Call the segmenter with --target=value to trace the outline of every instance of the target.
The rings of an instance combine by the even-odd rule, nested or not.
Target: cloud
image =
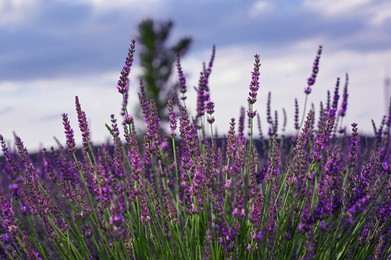
[[[37,5],[39,4],[39,0],[2,0],[0,3],[0,26],[8,25],[13,23],[14,26],[26,23],[33,17],[37,14],[36,9],[37,11]]]
[[[387,0],[382,0],[378,1],[370,0],[343,1],[335,0],[320,0],[316,1],[310,0],[304,0],[304,7],[319,14],[328,18],[336,18],[341,20],[354,19],[363,19],[367,20],[368,25],[375,26],[380,26],[389,21],[391,17],[391,2]]]
[[[250,13],[249,11],[250,17],[255,17],[266,12],[271,11],[271,10],[273,7],[272,3],[269,1],[261,0],[257,0],[259,1],[255,1],[250,8]]]
[[[95,15],[100,15],[112,12],[121,13],[120,10],[125,11],[127,10],[135,13],[140,12],[148,12],[151,14],[157,13],[157,10],[161,9],[165,1],[157,0],[76,0],[73,4],[83,4],[91,7]],[[61,0],[67,2],[67,1]]]
[[[13,106],[7,106],[5,107],[0,107],[0,116],[4,116],[3,115],[11,112],[15,109],[14,108]]]
[[[304,0],[303,2],[305,7],[311,9],[320,13],[327,16],[337,16],[343,14],[349,14],[354,15],[354,11],[359,10],[365,7],[371,3],[371,0],[360,0],[350,1],[328,0],[319,0],[315,1],[311,0]]]

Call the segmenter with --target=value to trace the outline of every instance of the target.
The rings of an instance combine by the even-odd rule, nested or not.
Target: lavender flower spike
[[[180,91],[182,95],[181,99],[184,101],[187,97],[186,98],[185,94],[187,90],[186,85],[186,78],[185,78],[183,73],[179,54],[177,54],[176,59],[176,65],[178,73],[180,87]]]
[[[348,74],[346,74],[345,86],[344,87],[343,94],[343,98],[340,110],[339,111],[339,116],[343,117],[345,116],[348,103]]]
[[[177,127],[176,114],[174,110],[174,102],[172,97],[170,95],[168,98],[168,103],[169,117],[169,121],[170,125],[171,133],[172,138],[174,138],[176,135],[175,131]]]
[[[260,87],[259,84],[259,74],[260,76],[259,69],[261,64],[260,63],[260,57],[257,53],[254,57],[255,57],[254,70],[253,68],[252,76],[252,80],[250,84],[250,89],[249,96],[247,100],[249,104],[249,109],[247,113],[249,117],[250,118],[254,118],[256,114],[256,111],[254,111],[252,105],[256,102],[257,98],[257,93]]]
[[[253,104],[256,102],[257,92],[259,89],[259,74],[260,76],[259,69],[261,64],[260,63],[260,57],[257,53],[254,57],[255,57],[254,69],[252,73],[252,80],[250,84],[250,90],[248,100],[249,104]]]
[[[322,51],[322,46],[319,46],[318,51],[313,64],[312,72],[311,76],[307,79],[307,86],[304,91],[306,95],[310,94],[312,90],[311,88],[314,84],[316,80],[317,75],[319,70],[319,62]]]
[[[294,121],[294,126],[295,130],[299,130],[299,107],[297,98],[295,98],[295,106]]]
[[[75,152],[76,146],[74,136],[74,132],[70,124],[70,122],[66,113],[63,113],[62,115],[64,128],[65,130],[66,138],[66,142],[69,152],[71,153]]]
[[[76,96],[75,99],[76,112],[77,112],[79,126],[82,136],[83,147],[85,151],[88,151],[89,150],[90,138],[90,133],[88,124],[86,116],[86,113],[81,109],[81,105],[79,101],[78,96]]]
[[[209,115],[207,119],[208,123],[213,124],[213,123],[215,120],[216,119],[212,116],[215,111],[214,109],[215,105],[212,101],[208,101],[206,105],[206,110],[208,115]]]
[[[117,88],[118,92],[124,95],[125,94],[126,94],[129,87],[129,79],[128,79],[133,61],[133,57],[135,50],[135,40],[132,40],[128,52],[128,54],[125,60],[125,63],[121,72],[121,74],[117,84]]]

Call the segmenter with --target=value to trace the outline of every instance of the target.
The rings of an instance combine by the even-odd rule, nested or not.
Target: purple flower
[[[228,133],[227,142],[227,146],[226,151],[227,157],[232,158],[234,158],[235,153],[236,149],[235,131],[235,118],[231,118],[230,127],[230,129]]]
[[[275,110],[274,117],[274,121],[269,128],[269,136],[273,136],[276,135],[277,137],[278,123],[278,114],[277,110]]]
[[[127,93],[129,86],[129,79],[128,79],[133,61],[133,57],[135,50],[135,40],[131,40],[131,42],[130,46],[128,50],[128,54],[125,60],[125,63],[121,72],[121,74],[117,84],[117,89],[119,93],[123,94],[123,95]]]
[[[226,190],[227,189],[228,190],[230,186],[231,180],[232,179],[227,179],[224,186]]]
[[[389,169],[389,164],[386,160],[385,162],[383,162],[382,166],[384,171],[388,171]]]
[[[201,72],[198,86],[197,91],[197,118],[201,117],[204,115],[205,111],[205,102],[208,100],[206,99],[205,98],[205,87],[206,89],[205,80],[205,76],[203,72]]]
[[[295,107],[294,122],[294,126],[295,130],[299,130],[299,107],[297,98],[295,98]]]
[[[208,115],[209,115],[207,121],[209,122],[207,123],[214,124],[212,123],[216,120],[215,119],[212,115],[214,112],[214,106],[215,106],[213,102],[212,101],[208,101],[206,105],[206,111]]]
[[[148,122],[149,113],[150,115],[149,103],[148,99],[146,95],[144,84],[141,78],[140,80],[140,91],[138,94],[140,105],[141,105],[141,109],[143,113],[146,122],[147,120]]]
[[[238,136],[240,140],[244,140],[244,130],[245,114],[245,108],[243,107],[241,107],[239,120],[238,129]]]
[[[123,116],[125,116],[127,113],[127,108],[129,96],[129,90],[128,88],[125,94],[123,94],[123,98],[122,103],[120,115]]]
[[[260,72],[259,74],[260,64],[260,57],[257,53],[254,57],[255,57],[254,68],[252,73],[252,79],[249,88],[250,90],[248,100],[249,104],[252,105],[256,102],[257,98],[257,93],[260,87],[259,84],[259,78]],[[251,108],[250,111],[252,111]]]
[[[346,74],[346,79],[344,88],[343,93],[343,98],[340,110],[339,111],[339,116],[344,117],[346,113],[348,102],[348,74]]]
[[[212,67],[213,67],[213,64],[216,52],[216,48],[214,44],[212,48],[212,52],[209,62],[208,67],[205,71],[204,69],[205,74],[206,72],[207,78],[210,76]]]
[[[110,116],[112,124],[112,127],[111,128],[113,132],[114,136],[114,138],[119,139],[120,134],[119,129],[117,123],[117,119],[116,119],[114,114],[111,114]]]
[[[284,134],[286,128],[287,122],[287,114],[285,108],[282,109],[283,115],[283,121],[282,130],[282,134]],[[276,122],[277,120],[277,110],[276,112]],[[277,122],[275,124],[277,129]],[[276,131],[277,133],[277,130]]]
[[[172,97],[168,97],[168,105],[169,117],[169,121],[170,125],[171,133],[172,138],[174,138],[176,135],[175,131],[177,127],[176,114],[174,110],[174,106]]]
[[[129,125],[133,124],[134,119],[133,118],[132,116],[128,115],[124,115],[124,119],[123,120],[125,124]]]
[[[6,234],[2,235],[1,240],[2,238],[3,243],[5,243],[5,244],[9,242],[7,241],[11,238],[10,237],[7,232]]]
[[[187,97],[186,98],[185,94],[187,90],[186,85],[186,80],[183,73],[182,68],[180,61],[180,57],[179,54],[177,54],[176,59],[176,65],[178,73],[180,87],[180,91],[182,95],[181,99],[184,101]]]
[[[358,134],[357,123],[354,123],[350,126],[352,126],[352,132],[350,150],[349,163],[349,167],[355,168],[354,167],[358,159],[359,151],[359,146],[360,140]]]
[[[77,113],[79,126],[82,136],[83,147],[84,151],[88,151],[89,150],[90,142],[90,134],[86,116],[85,112],[81,109],[81,107],[78,96],[76,96],[75,99],[76,111]]]
[[[253,207],[251,211],[251,220],[256,228],[257,227],[261,224],[260,223],[262,215],[262,208],[264,197],[263,199],[263,195],[260,191],[256,194],[256,198]]]
[[[250,254],[251,251],[251,244],[248,244],[247,249]]]
[[[9,171],[8,171],[11,176],[11,177],[13,180],[17,178],[17,177],[20,173],[20,168],[12,153],[9,150],[2,135],[0,135],[0,141],[6,164],[9,169]]]
[[[120,202],[117,197],[115,200],[113,200],[110,206],[110,215],[111,213],[109,220],[111,225],[113,225],[114,231],[116,231],[121,228],[122,223],[124,222],[123,211],[123,206],[121,202]]]
[[[209,77],[211,73],[215,56],[216,49],[213,45],[212,52],[208,65],[208,67],[206,67],[205,63],[203,63],[203,67],[204,83],[204,99],[205,101],[209,100],[210,96],[209,91]]]
[[[307,95],[311,93],[312,89],[311,88],[314,84],[316,80],[317,75],[319,71],[319,61],[321,56],[322,50],[322,46],[319,46],[318,51],[313,64],[311,76],[307,79],[307,86],[304,91]]]
[[[68,115],[65,113],[62,114],[63,119],[63,123],[65,131],[66,137],[66,142],[69,152],[73,153],[74,151],[75,153],[76,146],[74,136],[74,132],[71,126],[68,118]]]
[[[322,117],[318,131],[316,137],[315,141],[313,146],[312,159],[316,161],[320,161],[322,157],[322,151],[325,149],[331,135],[334,126],[335,120],[335,113],[333,117],[333,115],[329,113],[328,115],[324,114]]]
[[[367,209],[367,205],[369,204],[370,197],[371,196],[367,195],[357,200],[353,205],[349,207],[346,213],[351,219],[353,218]]]
[[[0,186],[0,207],[2,220],[1,227],[7,232],[10,232],[13,236],[17,235],[18,231],[18,228],[16,224],[15,215],[12,207],[11,202],[8,197],[4,196],[3,190]],[[10,238],[8,234],[9,233],[5,234],[7,239]],[[3,238],[3,242],[4,240],[4,236]]]
[[[280,158],[279,145],[275,136],[273,136],[271,151],[271,155],[268,163],[267,170],[265,178],[266,180],[279,174],[280,162]]]
[[[23,236],[23,242],[25,249],[26,255],[27,253],[27,259],[41,260],[42,259],[39,254],[39,253],[31,244],[28,238],[24,233]]]
[[[300,133],[293,151],[294,156],[292,162],[291,162],[294,175],[288,177],[287,184],[296,186],[296,192],[301,198],[305,192],[306,173],[308,170],[308,152],[306,148],[312,137],[312,126],[314,119],[314,111],[310,110],[307,116],[303,129]]]
[[[329,107],[328,113],[329,117],[335,117],[337,111],[339,98],[339,92],[340,78],[337,78],[336,85],[334,90],[333,101],[331,107],[330,109]]]

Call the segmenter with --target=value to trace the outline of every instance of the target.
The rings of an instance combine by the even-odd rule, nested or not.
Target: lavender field
[[[305,97],[305,104],[299,104],[296,98],[295,116],[271,112],[271,97],[257,95],[262,83],[262,61],[259,55],[254,56],[253,70],[248,75],[249,87],[248,99],[243,101],[244,107],[228,123],[229,132],[216,134],[213,97],[210,93],[208,81],[212,76],[215,49],[200,75],[197,90],[197,110],[192,112],[187,109],[187,84],[178,55],[176,61],[178,87],[176,95],[167,98],[168,122],[159,119],[156,101],[147,97],[142,80],[137,86],[128,84],[137,43],[132,40],[115,90],[122,96],[121,116],[109,115],[106,127],[112,138],[108,145],[96,146],[92,143],[87,117],[89,112],[82,109],[83,100],[75,99],[78,122],[70,122],[66,110],[62,116],[65,135],[61,137],[57,147],[45,148],[37,154],[31,155],[16,132],[14,137],[15,145],[9,143],[0,135],[3,156],[0,161],[1,173],[0,201],[1,205],[0,252],[2,259],[265,259],[391,259],[391,135],[391,106],[379,125],[373,122],[374,136],[360,136],[360,125],[342,120],[348,111],[349,77],[338,79],[321,104],[311,105],[311,93],[316,86],[322,54],[322,46],[317,51],[313,64],[309,61],[309,76],[305,87],[296,91]],[[130,114],[128,99],[129,88],[139,88],[139,100],[146,127],[136,128],[135,115]],[[260,102],[268,103],[265,119],[255,107]],[[76,145],[74,131],[77,124],[82,134],[82,143]],[[295,131],[290,134],[284,130],[293,126]],[[262,126],[269,130],[262,134]]]

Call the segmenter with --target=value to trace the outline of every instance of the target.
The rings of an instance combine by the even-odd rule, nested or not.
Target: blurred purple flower
[[[295,98],[295,106],[294,121],[294,128],[295,130],[299,130],[299,107],[297,98]]]
[[[215,110],[214,111],[215,104],[211,101],[209,100],[206,105],[206,111],[208,115],[209,115],[207,119],[208,123],[213,124],[213,123],[215,120],[216,119],[212,116]]]
[[[168,102],[169,120],[171,133],[171,137],[174,138],[176,135],[175,131],[177,127],[176,114],[174,110],[173,98],[171,96],[169,97],[168,98]]]
[[[186,78],[185,78],[183,73],[179,54],[177,54],[176,57],[176,65],[178,73],[179,82],[180,86],[180,91],[182,95],[181,99],[184,101],[187,97],[185,95],[187,90],[186,85]]]

